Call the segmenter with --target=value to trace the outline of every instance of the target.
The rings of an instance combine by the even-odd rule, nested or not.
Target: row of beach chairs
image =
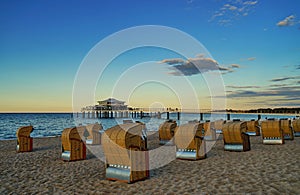
[[[231,150],[229,149],[240,151],[239,146],[236,149],[235,146],[230,146],[230,143],[242,143],[242,139],[244,143],[248,141],[248,136],[258,136],[262,135],[264,145],[265,144],[283,144],[285,140],[293,140],[295,136],[300,136],[300,119],[292,121],[288,119],[283,119],[277,120],[273,119],[269,119],[265,121],[261,121],[261,125],[258,120],[245,121],[241,121],[236,119],[232,121],[219,120],[213,122],[207,121],[201,124],[204,125],[201,127],[203,135],[204,140],[216,140],[216,135],[223,133],[223,138],[225,145],[225,149]],[[161,145],[172,144],[173,137],[176,132],[177,125],[175,121],[169,120],[162,124],[159,129],[159,139]],[[248,151],[246,145],[242,151]],[[191,121],[188,123],[197,123],[197,121]]]
[[[131,121],[124,121],[124,124],[117,125],[104,131],[101,125],[97,123],[90,125],[64,129],[61,136],[62,146],[61,158],[65,161],[69,161],[82,160],[86,159],[86,144],[101,144],[102,146],[106,161],[106,178],[110,180],[118,180],[130,183],[149,178],[149,155],[147,147],[147,137],[145,131],[145,124],[138,122],[134,123]],[[166,145],[175,145],[176,151],[176,159],[197,160],[206,158],[205,146],[206,142],[217,138],[214,134],[223,133],[224,150],[233,151],[246,151],[250,150],[250,135],[262,135],[263,140],[263,144],[283,144],[285,139],[292,139],[296,136],[300,136],[300,119],[290,122],[290,120],[271,120],[261,121],[260,126],[258,121],[247,121],[247,122],[235,120],[230,122],[221,120],[213,122],[208,122],[202,123],[194,121],[178,126],[175,121],[167,121],[160,125],[159,130],[159,143]],[[29,134],[34,130],[32,126],[20,127],[17,132],[17,152],[24,152],[32,150],[32,139]]]

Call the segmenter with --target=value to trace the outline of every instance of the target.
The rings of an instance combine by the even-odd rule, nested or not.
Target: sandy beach
[[[16,141],[12,140],[8,140],[0,141],[0,194],[300,194],[300,137],[296,137],[294,141],[288,141],[283,145],[263,145],[260,136],[251,137],[251,151],[245,152],[229,152],[223,150],[223,141],[221,135],[218,141],[208,153],[206,159],[197,161],[175,160],[164,166],[150,171],[150,179],[129,184],[119,182],[109,181],[105,179],[105,167],[103,162],[88,151],[86,160],[73,162],[64,162],[60,159],[61,145],[61,141],[60,137],[47,138],[34,138],[33,152],[25,153],[16,153],[15,149]],[[150,138],[148,145],[150,149],[158,147],[158,138],[156,133],[148,138]]]

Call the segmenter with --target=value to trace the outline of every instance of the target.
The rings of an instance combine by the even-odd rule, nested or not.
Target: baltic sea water
[[[130,118],[98,119],[93,119],[83,118],[72,113],[0,113],[0,140],[16,139],[16,132],[18,128],[22,126],[33,125],[34,129],[35,130],[31,133],[31,137],[44,137],[59,136],[65,128],[74,127],[74,126],[92,124],[96,122],[101,123],[104,129],[104,130],[109,128],[115,125],[123,123],[123,119],[132,119]],[[162,114],[161,119],[156,118],[152,118],[146,117],[141,119],[139,118],[133,118],[134,121],[140,121],[146,123],[146,129],[150,131],[157,131],[160,124],[166,120],[166,114]],[[186,123],[192,120],[200,120],[200,114],[190,113],[181,113],[180,120],[177,120],[177,113],[170,113],[170,118],[177,121],[178,125]],[[230,115],[231,119],[240,119],[245,121],[258,118],[258,114],[239,114],[231,113]],[[220,119],[227,120],[227,114],[203,114],[203,120],[208,120],[212,121]],[[290,115],[277,115],[261,114],[261,119],[270,118],[293,118],[296,116]]]

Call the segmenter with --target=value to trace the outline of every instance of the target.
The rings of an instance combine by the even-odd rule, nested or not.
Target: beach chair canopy
[[[64,161],[84,160],[86,157],[86,147],[83,141],[81,136],[79,134],[78,128],[76,127],[72,127],[74,128],[67,128],[63,130],[61,139],[62,145],[62,152],[61,156]]]
[[[129,123],[127,124],[120,124],[106,130],[103,137],[105,141],[104,143],[111,144],[116,144],[121,147],[126,149],[133,148],[139,148],[144,149],[143,133],[142,132],[143,128],[144,128],[142,124],[138,123]]]
[[[81,141],[81,138],[76,127],[72,127],[74,128],[68,128],[64,129],[63,133],[62,131],[62,137],[61,137],[63,148],[64,146],[64,150],[72,151],[71,150],[71,140],[74,140]]]
[[[223,125],[222,132],[223,130],[223,138],[225,143],[227,143],[238,144],[243,143],[242,133],[246,133],[247,129],[247,125],[246,122],[236,121],[238,122],[229,122]]]
[[[294,133],[292,129],[292,125],[291,120],[290,120],[286,118],[284,119],[280,119],[281,123],[279,124],[281,124],[281,128],[283,132],[284,139],[289,140],[294,140]]]
[[[225,120],[221,119],[219,120],[217,120],[213,122],[213,126],[212,127],[217,130],[222,130],[223,126],[226,122]]]
[[[202,130],[203,128],[203,124],[201,123],[187,123],[189,124],[184,124],[176,127],[175,134],[175,146],[181,149],[196,149],[196,143],[195,138],[202,138],[203,136]]]
[[[28,152],[32,151],[33,147],[33,140],[30,136],[30,135],[33,130],[33,126],[29,125],[31,126],[24,126],[19,128],[16,133],[17,139],[17,149],[16,147],[17,152]]]
[[[102,145],[106,160],[106,178],[110,180],[118,180],[130,183],[136,181],[140,180],[145,179],[149,176],[149,163],[148,154],[146,146],[146,141],[143,132],[143,130],[145,127],[143,123],[129,123],[127,124],[120,124],[108,129],[103,133],[102,140]]]
[[[300,119],[295,119],[297,120],[293,120],[292,125],[294,132],[294,133],[296,137],[300,136]]]
[[[99,131],[103,130],[103,126],[101,124],[97,123],[93,124],[90,124],[86,126],[86,129],[88,133],[87,139],[93,139],[93,134],[97,133],[95,134],[97,134],[101,133]]]
[[[261,127],[263,142],[265,144],[284,144],[283,131],[281,127],[281,122],[282,121],[273,119],[274,120],[266,120],[261,122]]]
[[[173,138],[175,129],[177,126],[177,125],[176,121],[169,120],[167,121],[166,121],[159,126],[159,139],[162,140],[171,140]]]
[[[89,131],[88,133],[86,126],[77,126],[76,129],[78,133],[81,137],[81,138],[84,142],[85,140],[89,135]]]
[[[250,135],[246,134],[247,130],[247,123],[245,122],[240,121],[236,121],[234,122],[229,122],[223,125],[223,130],[222,128],[223,133],[224,149],[224,150],[233,151],[249,151],[250,149],[250,141],[249,136]]]
[[[214,127],[214,123],[209,121],[208,121],[204,123],[203,122],[204,136],[205,138],[203,139],[208,140],[215,140],[216,138],[216,131]]]
[[[19,128],[16,133],[17,137],[17,138],[22,137],[30,137],[30,135],[33,130],[33,126],[23,126]]]
[[[259,125],[258,120],[253,120],[245,122],[247,123],[247,133],[250,135],[260,135],[260,129]]]

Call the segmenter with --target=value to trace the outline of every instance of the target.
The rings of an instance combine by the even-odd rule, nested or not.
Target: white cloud
[[[209,21],[211,22],[216,20],[219,25],[227,26],[231,24],[232,24],[233,21],[239,19],[240,17],[244,17],[249,15],[254,8],[258,3],[258,1],[253,1],[235,0],[227,0],[225,4],[218,10],[214,13]]]
[[[293,15],[291,15],[282,20],[277,23],[277,26],[281,27],[288,26],[293,26],[295,23],[295,18],[297,18]]]
[[[249,61],[253,61],[256,60],[256,57],[251,57],[246,59]]]
[[[247,1],[242,4],[246,5],[255,5],[259,2],[257,1]]]

